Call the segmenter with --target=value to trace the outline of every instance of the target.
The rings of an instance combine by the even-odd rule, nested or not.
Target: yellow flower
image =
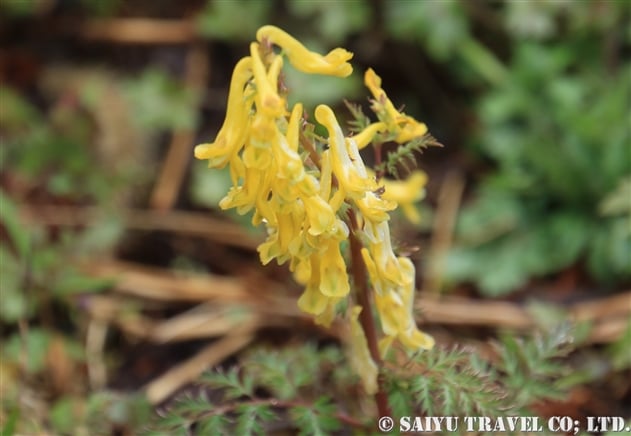
[[[416,325],[413,314],[413,303],[415,288],[415,269],[413,264],[408,258],[398,257],[398,262],[400,270],[404,278],[404,284],[383,295],[375,295],[376,304],[383,330],[387,337],[380,343],[381,354],[385,354],[393,339],[397,339],[407,348],[412,351],[417,351],[421,349],[431,349],[434,345],[434,338],[420,331]]]
[[[279,134],[276,140],[272,143],[274,156],[278,169],[278,177],[283,178],[288,180],[288,184],[291,186],[303,181],[305,177],[304,165],[302,159],[298,153],[299,129],[299,124],[303,109],[301,104],[299,103],[294,106],[287,126],[285,135]],[[305,186],[301,187],[303,191],[308,190],[315,194],[311,186],[311,181],[307,181]]]
[[[319,105],[315,111],[316,120],[321,124],[325,126],[329,134],[329,143],[331,151],[331,160],[332,170],[342,188],[348,197],[359,199],[363,197],[366,191],[374,191],[377,187],[375,181],[367,175],[365,168],[356,148],[356,144],[352,141],[347,142],[332,110],[327,105]],[[356,156],[354,161],[351,160],[351,155]],[[347,149],[347,144],[350,149]]]
[[[354,306],[350,312],[350,334],[347,341],[349,349],[348,352],[349,362],[356,374],[359,374],[363,387],[367,394],[372,395],[376,393],[378,389],[377,379],[378,375],[378,369],[370,354],[365,334],[358,319],[363,307],[358,306]]]
[[[427,129],[426,125],[403,113],[397,111],[393,104],[387,96],[385,92],[381,87],[381,79],[370,67],[366,72],[364,78],[365,84],[369,89],[375,98],[374,107],[378,116],[381,120],[386,122],[388,131],[396,134],[395,141],[399,143],[407,142],[415,138],[423,136],[427,133]]]
[[[252,77],[252,57],[245,57],[236,64],[233,73],[229,93],[226,117],[214,143],[199,145],[195,147],[195,158],[200,159],[209,159],[209,167],[223,168],[230,160],[232,156],[239,152],[247,137],[249,121],[248,119],[252,101],[245,97],[246,85]]]
[[[314,196],[303,198],[304,205],[309,225],[308,232],[313,235],[319,235],[332,229],[336,221],[335,214],[328,203],[319,196],[315,194]]]
[[[301,221],[304,215],[295,202],[291,204],[295,207],[289,209],[284,213],[276,213],[277,226],[268,226],[268,237],[266,241],[259,245],[257,249],[259,253],[261,262],[264,265],[268,264],[271,260],[276,259],[278,264],[281,265],[291,258],[289,247],[290,243],[298,236],[301,229]]]
[[[427,180],[427,176],[425,172],[415,169],[407,179],[403,180],[394,180],[382,179],[378,182],[383,185],[384,189],[381,198],[388,201],[394,202],[401,207],[407,219],[414,224],[419,224],[421,220],[420,215],[414,203],[419,201],[425,197],[425,187]]]
[[[246,168],[244,184],[241,186],[232,187],[226,196],[219,203],[220,208],[225,210],[236,207],[239,214],[244,214],[250,211],[253,206],[255,205],[258,193],[266,178],[264,171],[254,168]]]
[[[384,221],[377,224],[367,221],[365,224],[364,234],[368,237],[368,248],[363,248],[362,252],[372,283],[378,291],[383,291],[404,283],[404,279],[401,273],[399,263],[392,249],[389,230],[388,222]]]
[[[339,241],[335,239],[329,239],[325,242],[325,250],[321,253],[320,268],[320,292],[328,297],[345,297],[350,292],[350,287],[348,277],[346,270],[346,265],[340,251]]]
[[[376,122],[369,125],[363,130],[352,137],[352,138],[356,143],[359,150],[364,148],[371,143],[375,135],[386,130],[388,126],[383,122]]]
[[[347,61],[351,59],[353,54],[341,48],[336,48],[324,56],[308,50],[297,40],[282,30],[274,26],[268,25],[260,28],[257,32],[257,40],[260,42],[268,41],[281,47],[292,65],[297,69],[306,73],[330,75],[340,77],[346,77],[352,73],[352,67]]]
[[[388,200],[381,196],[381,198],[372,192],[367,192],[363,198],[354,201],[362,214],[363,217],[372,222],[380,222],[388,220],[389,218],[388,212],[394,210],[397,206],[396,202]]]
[[[316,284],[310,282],[303,293],[298,300],[297,305],[304,312],[316,316],[323,314],[329,304],[330,298],[321,293]]]
[[[401,324],[405,319],[405,308],[401,299],[394,290],[388,290],[381,295],[377,293],[375,295],[375,301],[382,329],[386,336],[392,336],[396,337],[403,328]]]
[[[339,302],[343,300],[343,298],[329,298],[327,306],[323,312],[315,316],[314,320],[316,324],[329,328],[335,317],[337,313],[337,306]]]
[[[278,95],[277,86],[278,75],[282,66],[282,57],[277,56],[274,62],[275,66],[271,71],[270,77],[267,73],[259,52],[259,43],[253,42],[250,46],[250,50],[252,61],[252,66],[256,90],[255,98],[257,111],[274,118],[284,115],[285,105],[284,100]]]
[[[315,253],[310,256],[310,276],[305,290],[298,301],[298,307],[304,312],[314,315],[319,315],[323,313],[327,307],[330,298],[322,293],[320,290],[320,258],[319,254]]]

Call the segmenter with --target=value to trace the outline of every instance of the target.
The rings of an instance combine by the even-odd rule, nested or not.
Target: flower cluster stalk
[[[225,121],[214,142],[196,146],[196,158],[207,160],[211,168],[229,167],[233,186],[219,204],[222,209],[234,209],[241,214],[252,213],[252,225],[265,225],[268,238],[257,248],[261,261],[264,265],[274,260],[280,265],[288,263],[296,281],[305,287],[297,303],[301,310],[314,316],[315,322],[328,326],[338,316],[345,317],[349,326],[346,344],[351,365],[359,376],[366,392],[374,395],[381,415],[388,415],[387,397],[379,377],[382,358],[395,341],[412,352],[433,347],[434,340],[417,328],[412,312],[415,289],[415,266],[409,259],[395,254],[390,238],[389,214],[399,206],[413,223],[421,220],[414,204],[423,197],[426,175],[416,170],[405,180],[386,180],[381,172],[375,174],[365,166],[359,151],[372,144],[380,160],[382,143],[393,142],[403,146],[428,134],[426,125],[397,110],[381,87],[381,79],[371,68],[365,72],[364,81],[372,95],[371,108],[378,120],[364,126],[352,136],[345,135],[332,108],[322,104],[315,107],[314,118],[327,132],[325,139],[314,135],[300,102],[288,107],[286,86],[282,81],[282,70],[285,60],[304,73],[346,77],[352,73],[351,53],[339,47],[323,56],[308,50],[296,39],[274,26],[263,26],[257,33],[257,41],[250,44],[250,54],[236,64],[232,77]],[[348,242],[350,246],[350,275],[343,253]]]

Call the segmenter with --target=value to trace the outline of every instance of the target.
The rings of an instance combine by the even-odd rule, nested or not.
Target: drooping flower
[[[321,124],[325,126],[329,134],[328,140],[331,151],[331,162],[333,170],[333,174],[337,177],[340,187],[349,198],[361,198],[369,191],[374,191],[377,187],[376,182],[371,178],[368,175],[361,159],[351,160],[351,153],[358,156],[356,152],[356,145],[351,141],[347,142],[344,137],[343,133],[331,108],[325,105],[320,105],[316,107],[315,114],[316,120]],[[355,146],[355,150],[348,151]]]
[[[391,180],[383,178],[379,180],[379,184],[384,187],[381,195],[381,199],[393,202],[400,206],[407,219],[414,224],[418,224],[422,221],[415,204],[424,198],[425,194],[425,186],[427,182],[427,177],[426,173],[420,170],[415,170],[404,180]]]
[[[249,131],[249,113],[253,102],[246,98],[246,85],[252,77],[252,57],[245,57],[237,63],[234,69],[230,86],[226,117],[214,143],[198,145],[195,149],[195,158],[209,161],[209,167],[222,168],[238,153],[245,142]]]
[[[364,80],[366,85],[369,89],[374,97],[373,108],[380,120],[386,124],[388,131],[396,134],[395,141],[399,143],[403,143],[426,134],[428,130],[426,125],[405,114],[398,111],[388,97],[385,92],[381,87],[381,79],[370,67],[365,73]]]
[[[324,56],[308,50],[297,40],[282,30],[274,26],[267,25],[260,28],[257,32],[257,40],[260,42],[268,41],[281,47],[292,65],[297,69],[305,73],[329,75],[341,77],[348,77],[352,72],[352,67],[347,61],[351,59],[353,54],[344,49],[340,48],[334,49]]]

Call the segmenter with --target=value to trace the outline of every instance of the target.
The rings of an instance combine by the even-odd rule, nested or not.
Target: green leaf
[[[23,258],[26,257],[29,251],[30,241],[29,231],[28,231],[19,215],[19,212],[16,204],[0,188],[0,223],[6,228],[9,237],[14,245],[18,255]]]
[[[272,421],[276,417],[269,407],[264,405],[254,405],[244,404],[237,407],[236,411],[238,415],[236,427],[236,433],[240,435],[262,435],[269,433],[264,424]]]
[[[96,278],[83,275],[71,269],[68,269],[58,278],[54,284],[53,291],[54,295],[59,297],[77,294],[99,292],[111,287],[115,281],[114,279],[106,278]]]
[[[14,436],[16,428],[20,415],[20,409],[14,406],[9,408],[10,410],[9,414],[0,431],[0,434],[4,436]]]
[[[341,2],[316,2],[308,0],[295,0],[287,4],[289,10],[298,17],[309,20],[314,23],[318,30],[319,35],[334,44],[341,44],[348,35],[352,34],[364,29],[369,24],[370,14],[371,10],[366,2],[355,0],[348,0]]]
[[[616,278],[621,279],[627,279],[631,278],[631,221],[626,217],[619,218],[611,218],[605,221],[606,225],[601,225],[593,229],[591,234],[590,249],[587,261],[588,267],[591,274],[603,283],[611,285]]]
[[[608,353],[611,357],[614,367],[618,370],[623,370],[631,368],[631,320],[629,320],[625,329],[618,339],[609,346]]]
[[[125,93],[133,108],[134,120],[142,127],[148,129],[189,129],[194,127],[197,121],[194,111],[196,95],[182,83],[175,80],[162,71],[155,69],[147,69],[136,79],[127,81],[124,86]]]
[[[196,26],[201,35],[208,37],[214,37],[229,40],[244,40],[249,41],[253,39],[258,28],[268,23],[270,14],[272,9],[272,3],[264,1],[254,0],[233,0],[229,1],[217,1],[207,2],[205,7],[198,17]]]
[[[0,105],[0,127],[4,130],[14,131],[26,128],[30,125],[34,123],[40,122],[40,115],[36,108],[28,102],[17,92],[13,89],[4,85],[0,85],[0,101],[2,101],[2,105]],[[23,3],[25,2],[15,1],[8,3]]]
[[[393,380],[389,383],[388,392],[388,400],[394,416],[409,416],[413,415],[413,408],[412,408],[410,395],[406,389],[407,385],[398,380]]]
[[[31,308],[29,302],[21,285],[23,280],[22,274],[23,274],[22,268],[17,260],[12,253],[8,251],[6,246],[0,246],[0,270],[1,284],[2,304],[0,304],[0,319],[6,322],[13,323],[28,316]]]
[[[75,430],[82,414],[81,408],[82,406],[76,398],[68,397],[63,397],[55,402],[50,411],[50,419],[55,430],[60,434],[68,433],[69,434]]]
[[[459,2],[452,0],[444,0],[439,2],[408,2],[404,1],[390,2],[385,10],[385,25],[389,34],[399,39],[408,40],[418,40],[425,46],[432,56],[441,61],[447,60],[457,49],[459,45],[469,38],[468,21],[463,7]],[[440,22],[440,27],[434,24]]]
[[[620,179],[618,185],[615,190],[603,198],[599,206],[599,213],[604,216],[616,215],[625,213],[631,215],[631,176],[627,176]]]
[[[46,360],[46,356],[51,338],[50,332],[37,328],[30,328],[24,337],[18,334],[14,334],[10,336],[3,347],[3,353],[9,360],[19,364],[24,356],[27,366],[26,368],[29,373],[34,374],[43,370]]]
[[[289,414],[292,420],[299,429],[299,435],[304,435],[325,436],[341,428],[341,424],[334,415],[336,409],[335,405],[331,404],[327,397],[322,397],[315,402],[313,407],[300,406],[294,407],[289,410]]]
[[[219,414],[215,414],[208,417],[204,417],[198,421],[196,429],[196,433],[200,435],[225,435],[227,436],[233,434],[228,429],[230,422],[228,418],[224,416]]]
[[[234,367],[225,372],[221,371],[217,371],[205,374],[202,377],[200,381],[206,384],[211,388],[224,390],[225,399],[237,399],[241,397],[252,397],[254,394],[254,381],[251,375],[246,372],[241,373],[239,369]]]

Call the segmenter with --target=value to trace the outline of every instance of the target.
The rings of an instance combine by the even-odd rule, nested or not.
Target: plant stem
[[[348,213],[351,230],[349,236],[351,255],[351,268],[358,302],[362,309],[359,315],[359,320],[367,340],[367,343],[371,357],[379,369],[379,373],[377,381],[378,389],[375,395],[375,400],[380,417],[387,416],[391,416],[391,411],[388,402],[387,394],[384,387],[385,383],[381,371],[383,366],[383,362],[379,353],[376,328],[372,313],[371,297],[366,276],[366,267],[361,254],[362,245],[356,234],[358,227],[354,210],[350,209]]]

